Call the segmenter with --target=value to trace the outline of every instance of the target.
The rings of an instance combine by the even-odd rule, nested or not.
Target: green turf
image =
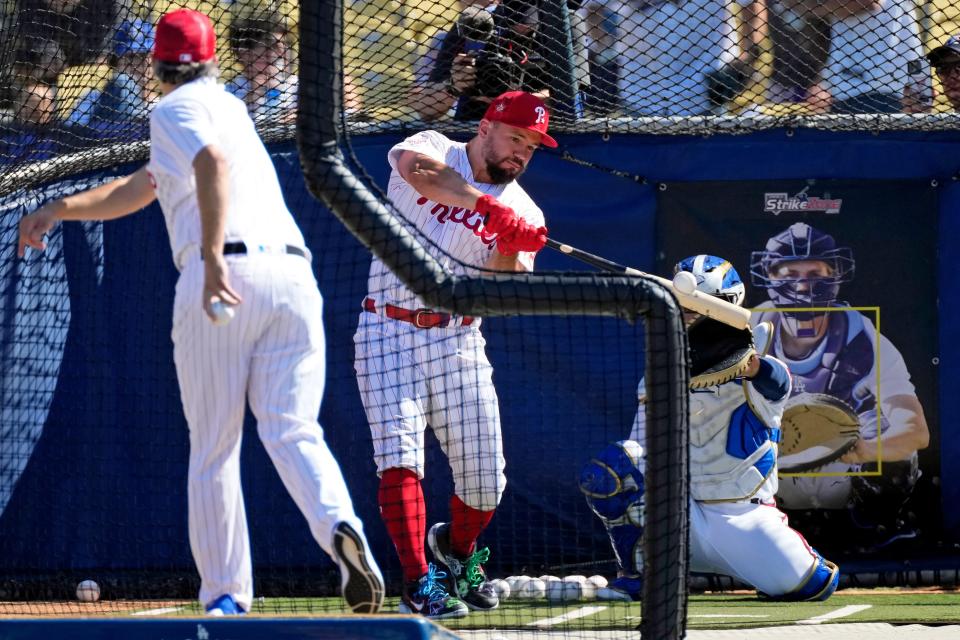
[[[866,609],[827,621],[832,623],[873,622],[935,624],[960,624],[960,593],[912,593],[893,590],[839,593],[826,602],[782,603],[761,601],[752,595],[695,595],[690,598],[688,613],[688,629],[732,629],[792,624],[841,610],[844,606],[870,606]],[[507,600],[496,610],[484,613],[473,611],[465,618],[440,622],[451,629],[488,628],[541,628],[554,630],[573,629],[609,630],[634,628],[640,623],[641,605],[607,602],[589,602],[551,605],[545,601]],[[252,613],[270,616],[328,615],[342,611],[342,601],[336,598],[314,599],[286,599],[272,598],[255,601]],[[530,624],[580,610],[584,607],[604,607],[599,611],[567,621],[537,625]],[[397,612],[398,598],[387,598],[386,611]],[[180,611],[177,615],[198,615],[198,609],[191,606]]]

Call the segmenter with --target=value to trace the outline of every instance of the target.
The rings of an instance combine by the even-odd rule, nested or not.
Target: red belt
[[[387,303],[383,308],[384,315],[392,319],[409,323],[419,328],[444,328],[450,326],[454,317],[447,313],[426,309],[410,310],[401,308]],[[363,310],[372,313],[378,313],[376,303],[372,298],[366,297],[363,302]],[[470,326],[475,318],[468,316],[463,316],[459,326]]]

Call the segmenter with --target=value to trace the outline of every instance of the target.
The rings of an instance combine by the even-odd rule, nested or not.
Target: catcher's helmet
[[[817,307],[833,305],[837,300],[840,284],[853,280],[855,265],[851,249],[847,247],[838,247],[833,236],[798,221],[779,234],[769,239],[764,250],[751,253],[751,283],[757,287],[767,289],[770,299],[779,307]],[[797,261],[817,261],[825,263],[829,269],[829,275],[813,277],[773,277],[774,270],[785,263]]]
[[[674,274],[683,271],[691,272],[695,277],[697,282],[697,289],[703,293],[720,298],[737,305],[742,306],[745,298],[745,287],[739,275],[730,262],[716,256],[700,254],[686,258],[677,263],[674,268]]]

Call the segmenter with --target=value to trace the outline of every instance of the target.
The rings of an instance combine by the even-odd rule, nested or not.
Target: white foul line
[[[771,616],[764,614],[692,614],[688,617],[695,618],[768,618]]]
[[[804,624],[813,625],[830,620],[849,616],[872,607],[872,605],[849,605],[840,608],[832,612],[811,618],[797,621],[795,624]]]
[[[606,609],[606,606],[586,606],[562,615],[550,618],[535,621],[528,623],[528,626],[547,627],[571,620],[595,614]]]
[[[182,607],[168,607],[164,608],[160,608],[141,611],[132,613],[131,615],[136,616],[147,616],[160,615],[170,613],[174,613],[181,610]]]

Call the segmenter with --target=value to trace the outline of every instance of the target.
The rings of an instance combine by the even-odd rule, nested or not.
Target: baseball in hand
[[[220,326],[226,325],[234,317],[235,312],[232,306],[224,303],[220,300],[216,300],[211,303],[211,308],[214,315],[213,322],[215,325]]]
[[[673,287],[679,292],[683,294],[691,294],[696,290],[697,284],[696,277],[691,273],[687,271],[680,271],[673,277]]]
[[[76,592],[77,599],[82,602],[95,602],[99,600],[100,596],[100,586],[93,580],[86,579],[80,582],[77,587]]]

